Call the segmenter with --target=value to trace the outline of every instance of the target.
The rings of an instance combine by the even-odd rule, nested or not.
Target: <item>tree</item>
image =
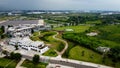
[[[15,53],[14,56],[15,61],[16,60],[20,60],[22,56],[20,53]]]
[[[15,45],[15,49],[18,50],[18,45]]]
[[[4,54],[8,57],[8,54],[9,52],[5,50],[1,52]]]
[[[20,53],[16,53],[12,52],[10,55],[11,59],[20,60],[22,56]]]
[[[51,24],[51,28],[54,28],[53,24],[52,26]]]
[[[5,27],[1,26],[0,31],[0,39],[3,39],[4,28]]]
[[[34,29],[31,29],[31,33],[33,34],[34,33]]]
[[[110,49],[109,58],[110,56],[113,60],[113,62],[117,62],[120,58],[120,46],[117,46]]]
[[[64,44],[61,42],[57,48],[58,51],[62,51],[60,50],[64,49]]]
[[[33,59],[33,63],[36,64],[38,64],[40,59],[38,58],[40,58],[39,55],[34,55]]]
[[[3,34],[1,27],[0,29],[0,35]]]
[[[11,52],[10,55],[11,59],[14,59],[14,52]]]
[[[1,26],[1,29],[4,34],[5,31],[5,27],[3,26]]]

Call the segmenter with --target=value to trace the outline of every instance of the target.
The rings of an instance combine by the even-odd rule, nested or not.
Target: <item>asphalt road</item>
[[[50,60],[50,63],[63,65],[68,66],[74,67],[77,68],[96,68],[94,67],[93,67],[82,65],[69,62],[63,61]]]
[[[74,67],[77,68],[96,68],[94,67],[93,67],[82,65],[69,62],[64,61],[60,61],[51,59],[49,59],[48,63],[57,64],[68,66]],[[30,56],[22,55],[24,59],[25,58],[31,60],[32,60],[32,57]],[[45,58],[40,58],[40,62],[41,60],[42,59],[42,61],[46,59]]]

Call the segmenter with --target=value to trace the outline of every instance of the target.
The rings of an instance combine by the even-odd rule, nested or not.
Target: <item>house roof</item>
[[[40,41],[35,41],[30,43],[32,44],[30,45],[34,46],[38,46],[44,44],[44,42]]]

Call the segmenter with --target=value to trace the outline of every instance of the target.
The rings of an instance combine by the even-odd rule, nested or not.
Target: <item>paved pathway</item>
[[[25,68],[27,67],[23,67],[21,66],[25,59],[26,58],[22,58],[17,65],[16,68]]]
[[[60,52],[57,52],[58,56],[62,56],[62,54],[65,54],[63,53],[67,50],[68,46],[68,43],[64,40],[57,38],[55,37],[60,33],[56,32],[58,34],[53,35],[53,38],[57,40],[59,40],[65,44],[65,45],[64,49]]]
[[[61,68],[75,68],[73,67],[67,66],[58,64],[54,64],[50,63],[45,67],[48,68],[58,68],[56,67]]]

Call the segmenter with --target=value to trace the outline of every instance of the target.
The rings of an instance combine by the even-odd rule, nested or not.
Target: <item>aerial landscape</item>
[[[118,0],[114,1],[114,0],[107,1],[101,0],[102,1],[94,0],[90,0],[92,1],[86,0],[17,0],[1,0],[0,3],[0,68],[120,68],[120,6],[120,1]]]

